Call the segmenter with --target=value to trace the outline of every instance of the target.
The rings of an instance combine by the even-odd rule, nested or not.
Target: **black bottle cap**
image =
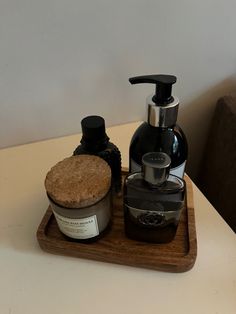
[[[82,140],[83,140],[87,142],[92,142],[109,140],[108,136],[106,135],[105,128],[105,121],[101,116],[97,116],[93,115],[94,116],[88,116],[83,119],[82,119],[81,123],[83,136]]]
[[[174,100],[171,94],[172,92],[172,85],[176,82],[177,78],[175,76],[171,75],[160,74],[158,75],[148,75],[133,77],[129,79],[130,83],[132,84],[147,83],[156,84],[156,90],[155,94],[153,98],[153,102],[158,105],[165,105],[170,103]]]

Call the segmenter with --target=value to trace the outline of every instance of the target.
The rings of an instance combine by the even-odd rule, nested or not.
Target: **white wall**
[[[199,163],[206,135],[216,98],[235,89],[236,59],[236,43],[235,39],[236,23],[236,3],[232,0],[200,0],[196,1],[182,0],[121,0],[117,1],[107,0],[0,0],[0,7],[0,146],[4,147],[79,132],[81,118],[90,114],[100,114],[107,120],[107,126],[145,118],[145,97],[152,92],[153,86],[131,86],[128,82],[129,77],[135,75],[158,73],[168,73],[177,75],[178,81],[173,89],[174,93],[181,101],[179,121],[187,135],[190,147],[188,171],[194,176]]]

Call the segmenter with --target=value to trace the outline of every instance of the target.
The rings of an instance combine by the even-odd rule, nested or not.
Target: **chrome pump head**
[[[147,98],[148,114],[148,118],[147,120],[149,124],[155,127],[167,127],[172,126],[176,123],[178,111],[179,101],[177,97],[172,97],[172,86],[177,80],[175,76],[171,75],[160,74],[158,75],[149,75],[133,77],[129,79],[131,84],[150,83],[156,85],[156,90],[155,94],[150,96]]]

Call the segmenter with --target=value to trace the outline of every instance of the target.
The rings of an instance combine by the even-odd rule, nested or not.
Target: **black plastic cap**
[[[94,141],[103,140],[108,138],[105,131],[105,121],[101,116],[97,116],[93,115],[95,116],[88,116],[83,119],[82,119],[81,123],[83,136],[83,139],[90,142]]]
[[[133,77],[129,79],[130,83],[132,84],[147,83],[156,84],[156,90],[155,94],[153,98],[153,102],[159,105],[165,105],[170,103],[174,100],[171,94],[172,92],[172,85],[176,82],[177,78],[175,76],[171,75],[162,74],[158,74],[156,75],[148,75]]]

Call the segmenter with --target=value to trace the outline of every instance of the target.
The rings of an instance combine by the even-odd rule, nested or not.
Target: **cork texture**
[[[59,162],[47,173],[45,181],[45,186],[47,193],[52,200],[59,205],[70,208],[79,208],[92,205],[102,199],[107,193],[110,188],[111,182],[111,171],[109,165],[104,160],[99,157],[91,155],[80,155],[68,157]]]

